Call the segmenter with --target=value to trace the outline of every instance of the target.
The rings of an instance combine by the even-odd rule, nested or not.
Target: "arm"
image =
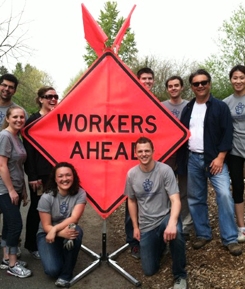
[[[69,239],[75,239],[78,233],[77,232],[76,234],[74,229],[68,229],[68,225],[72,223],[78,223],[79,220],[83,213],[85,206],[85,204],[76,204],[74,208],[70,217],[66,218],[65,220],[60,223],[53,226],[51,220],[51,215],[48,213],[39,211],[40,218],[44,231],[47,233],[46,238],[47,242],[52,243],[50,242],[54,242],[55,237],[58,236]]]
[[[0,156],[0,175],[9,193],[11,200],[13,204],[18,205],[19,197],[13,186],[10,175],[9,170],[7,165],[8,159],[8,158],[4,156]]]
[[[27,175],[29,184],[32,188],[34,192],[35,192],[40,185],[41,181],[39,180],[38,179],[37,167],[38,165],[37,158],[37,154],[39,154],[39,153],[28,140],[24,137],[23,138],[23,144],[26,150],[27,154],[27,158],[24,164],[24,168]],[[35,121],[40,117],[39,113],[33,113],[26,122],[25,125],[26,126]]]
[[[23,139],[23,143],[27,153],[27,158],[25,163],[24,164],[25,171],[28,177],[28,181],[34,192],[35,192],[40,184],[38,180],[37,167],[36,169],[37,164],[36,159],[36,154],[37,152],[35,148],[24,138]]]
[[[178,218],[180,213],[181,205],[179,193],[175,193],[177,194],[170,195],[171,207],[170,218],[167,226],[163,234],[163,237],[165,242],[175,239],[177,234],[177,228]]]
[[[128,206],[129,212],[132,222],[132,223],[134,230],[134,235],[133,237],[139,241],[140,241],[140,232],[138,224],[138,210],[137,201],[134,197],[133,199],[128,197]]]
[[[211,174],[215,175],[222,172],[224,162],[226,154],[228,153],[226,152],[220,152],[216,158],[211,162],[210,166],[210,170]]]

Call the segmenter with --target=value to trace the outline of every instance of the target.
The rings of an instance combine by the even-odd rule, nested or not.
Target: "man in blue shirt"
[[[190,75],[189,80],[192,90],[196,97],[186,105],[182,112],[181,121],[191,132],[191,136],[186,144],[180,150],[178,157],[179,169],[184,171],[184,166],[187,165],[188,181],[188,202],[194,225],[197,239],[193,244],[193,249],[198,249],[206,245],[212,238],[212,233],[208,217],[207,195],[208,191],[207,179],[209,179],[215,190],[218,210],[220,233],[223,245],[226,246],[231,254],[237,256],[243,253],[237,241],[238,235],[234,217],[234,205],[230,189],[230,181],[228,169],[225,160],[226,154],[232,147],[232,132],[233,130],[231,116],[228,106],[220,100],[214,98],[210,93],[211,87],[211,76],[206,70],[200,69]]]

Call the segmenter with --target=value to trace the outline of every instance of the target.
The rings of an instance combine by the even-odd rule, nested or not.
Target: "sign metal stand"
[[[121,267],[120,267],[114,259],[121,253],[125,251],[129,246],[129,244],[128,243],[123,246],[117,250],[110,254],[107,253],[107,241],[106,218],[103,222],[102,241],[102,252],[100,255],[94,252],[85,246],[81,244],[81,250],[82,250],[92,257],[94,260],[90,265],[74,277],[73,278],[70,282],[70,286],[74,285],[74,284],[87,275],[91,272],[101,264],[107,262],[109,266],[116,270],[116,271],[124,277],[130,282],[137,287],[141,286],[141,282],[140,282],[127,272]]]

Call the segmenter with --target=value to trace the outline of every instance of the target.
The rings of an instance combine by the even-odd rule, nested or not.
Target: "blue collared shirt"
[[[228,107],[224,102],[220,100],[215,98],[211,95],[206,103],[207,108],[204,120],[204,134],[203,138],[204,142],[204,161],[208,172],[209,168],[211,162],[217,157],[220,152],[226,152],[230,151],[232,147],[233,133],[233,128],[231,115],[230,111]],[[187,169],[183,167],[187,165],[188,149],[188,142],[186,142],[180,149],[178,153],[178,157],[179,173],[182,173]],[[182,112],[180,121],[189,129],[189,125],[192,112],[193,108],[196,98],[194,98],[186,105]]]

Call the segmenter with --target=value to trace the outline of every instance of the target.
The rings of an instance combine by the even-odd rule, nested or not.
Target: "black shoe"
[[[194,249],[199,249],[201,248],[211,241],[211,239],[207,239],[197,238],[196,240],[192,245]]]
[[[137,245],[136,245],[132,247],[131,250],[131,256],[135,258],[136,259],[140,259],[140,247]]]

